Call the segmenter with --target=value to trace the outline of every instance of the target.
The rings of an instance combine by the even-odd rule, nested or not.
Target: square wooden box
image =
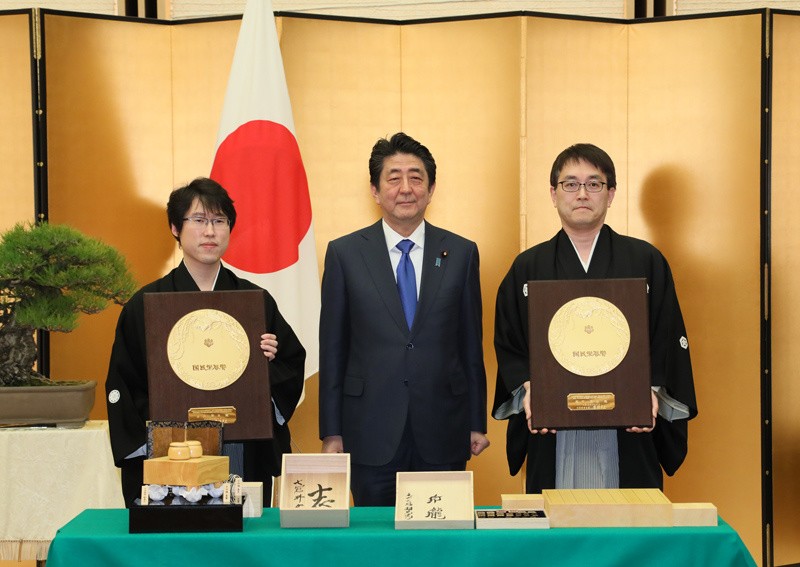
[[[397,472],[397,491],[395,511],[395,529],[475,529],[473,486],[473,471],[437,471],[435,472]]]
[[[673,526],[718,526],[718,512],[716,506],[710,503],[673,503]]]
[[[349,527],[350,453],[337,454],[284,454],[282,462],[282,477],[279,500],[281,527],[291,528],[300,527]]]
[[[501,494],[502,509],[507,510],[544,510],[544,500],[542,494]]]
[[[550,526],[554,528],[565,527],[667,527],[673,525],[672,504],[659,489],[556,489],[543,491],[545,511],[550,520]]]

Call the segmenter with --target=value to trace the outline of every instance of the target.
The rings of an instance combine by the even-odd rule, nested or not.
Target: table
[[[565,528],[545,530],[394,530],[394,508],[351,508],[349,528],[306,529],[280,528],[278,508],[267,508],[261,518],[245,518],[243,533],[128,534],[128,516],[125,510],[86,510],[59,530],[51,546],[47,567],[83,566],[147,567],[186,565],[197,567],[225,565],[298,567],[327,565],[354,567],[408,567],[412,565],[442,566],[448,565],[485,567],[495,565],[567,566],[664,567],[684,566],[754,567],[755,563],[736,532],[722,520],[717,527],[631,528]]]
[[[110,445],[107,421],[88,421],[80,428],[33,427],[0,428],[0,560],[47,560],[49,546],[58,528],[87,508],[124,508],[118,470],[114,465]]]

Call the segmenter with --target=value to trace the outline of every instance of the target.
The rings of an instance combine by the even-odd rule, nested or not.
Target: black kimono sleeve
[[[148,392],[144,334],[143,305],[142,294],[138,293],[124,306],[118,320],[105,384],[112,451],[116,466],[121,467],[126,457],[146,443],[146,422],[148,418]]]

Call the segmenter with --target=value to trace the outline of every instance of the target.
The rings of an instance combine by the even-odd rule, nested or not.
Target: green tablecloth
[[[50,548],[46,567],[97,567],[143,567],[189,565],[194,567],[275,565],[280,567],[321,566],[373,567],[426,565],[431,567],[445,565],[486,567],[491,565],[570,566],[701,567],[756,566],[736,531],[721,520],[718,527],[630,528],[567,528],[543,530],[394,530],[393,508],[351,508],[350,528],[326,529],[280,528],[278,509],[264,509],[263,518],[244,518],[244,531],[240,533],[128,534],[128,510],[86,510],[59,530]]]

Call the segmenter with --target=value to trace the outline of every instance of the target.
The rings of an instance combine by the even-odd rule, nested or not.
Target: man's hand
[[[539,434],[556,433],[555,429],[542,428],[541,430],[534,429],[532,428],[531,417],[530,385],[530,381],[528,381],[523,384],[525,389],[525,395],[523,399],[523,406],[529,431],[533,434]]]
[[[637,433],[647,433],[652,432],[655,427],[659,404],[655,392],[651,390],[652,416],[652,421],[650,427],[634,427],[626,428],[626,432]]]
[[[343,453],[343,443],[342,436],[337,435],[333,436],[328,436],[323,439],[322,449],[322,453]]]
[[[472,455],[477,456],[485,449],[490,445],[490,441],[486,435],[480,432],[476,431],[472,431],[471,434],[471,446],[470,446]]]
[[[277,353],[278,342],[276,335],[268,333],[261,335],[261,339],[260,346],[264,354],[268,359],[270,361],[274,360]]]

